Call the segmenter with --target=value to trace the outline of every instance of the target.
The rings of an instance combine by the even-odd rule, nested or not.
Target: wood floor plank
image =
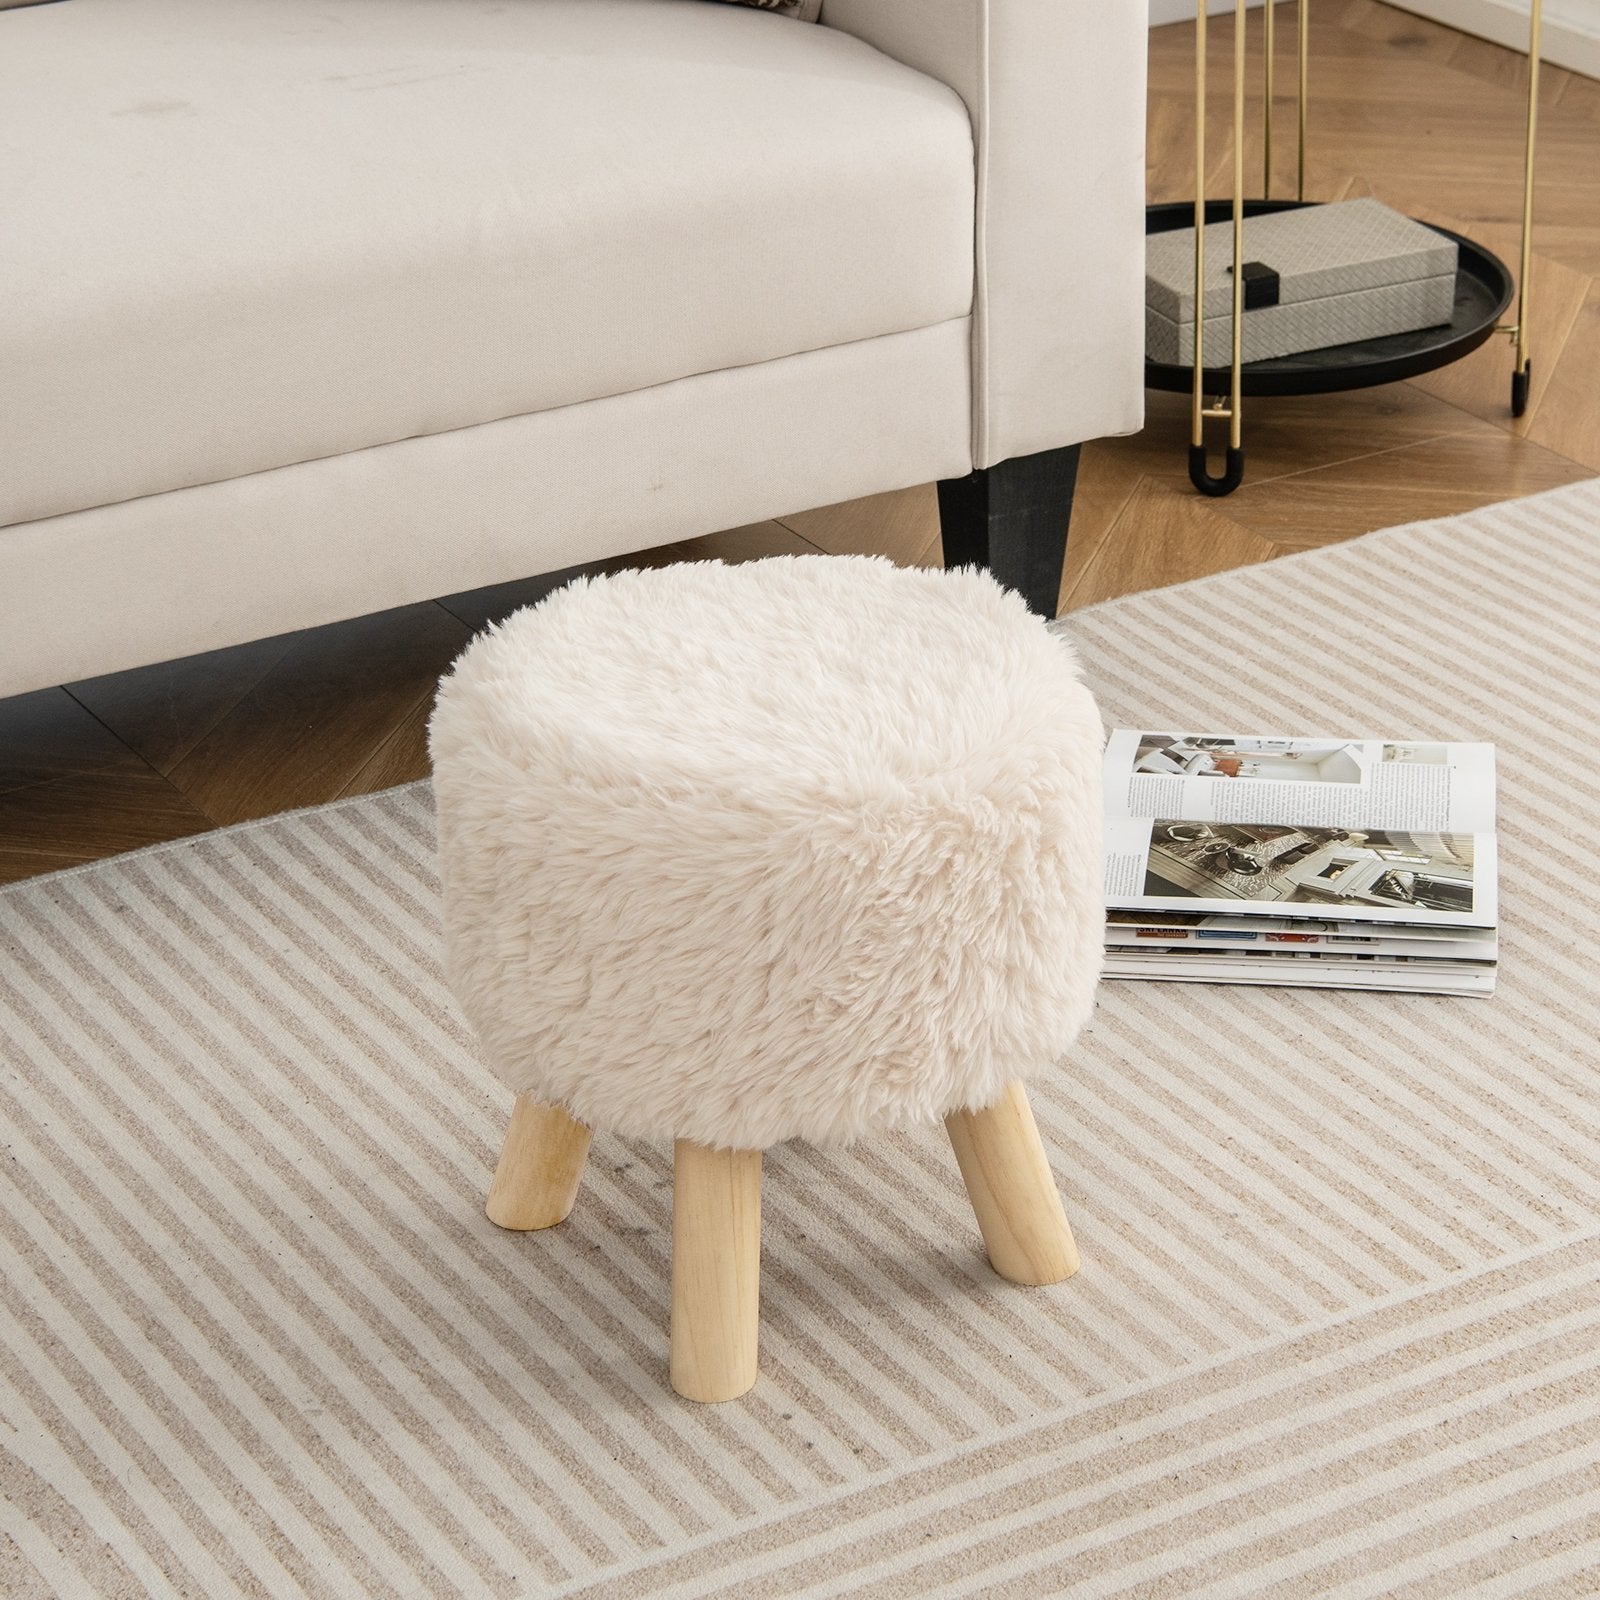
[[[1247,482],[1255,484],[1407,445],[1416,445],[1460,431],[1465,420],[1458,408],[1407,383],[1321,396],[1246,398],[1243,411]],[[1139,435],[1097,443],[1096,453],[1115,458],[1141,475],[1187,490],[1187,453],[1190,436],[1190,404],[1188,396],[1151,391],[1146,396],[1146,426]],[[1218,449],[1219,429],[1213,423],[1208,437]]]
[[[431,766],[428,753],[427,728],[434,697],[430,695],[411,710],[402,722],[347,782],[338,790],[338,797],[371,793],[420,780],[431,775]]]
[[[1546,186],[1541,185],[1538,191],[1538,216],[1535,233],[1541,251],[1577,271],[1600,277],[1600,241],[1593,226],[1573,219],[1570,206],[1563,217],[1553,216],[1547,203]],[[1595,203],[1592,189],[1585,199],[1590,206]]]
[[[285,635],[84,681],[68,686],[68,693],[91,712],[156,771],[168,774],[283,657],[295,636]]]
[[[1529,410],[1522,419],[1512,417],[1510,409],[1510,383],[1515,350],[1509,338],[1498,335],[1464,359],[1411,380],[1417,388],[1511,432],[1527,434],[1579,314],[1593,287],[1594,279],[1542,253],[1534,253],[1530,278],[1530,356],[1532,360]],[[1455,229],[1495,252],[1516,272],[1520,254],[1520,227],[1488,224],[1471,225],[1430,208],[1420,209],[1421,219]],[[1503,319],[1508,323],[1516,321],[1515,301]]]
[[[1193,139],[1192,80],[1187,87],[1181,82],[1158,83],[1153,78],[1151,83],[1147,129],[1148,198],[1151,203],[1174,202],[1193,198]],[[1164,31],[1157,28],[1151,39]]]
[[[62,689],[50,689],[0,699],[0,794],[68,775],[113,770],[138,770],[142,765],[137,755],[107,727]]]
[[[441,607],[430,602],[295,635],[283,656],[173,768],[171,780],[190,802],[218,822],[228,823],[313,803],[337,794],[367,762],[376,748],[432,694],[438,678],[466,643],[471,630]]]
[[[936,492],[932,484],[869,496],[858,500],[788,515],[781,519],[783,525],[829,554],[882,554],[902,565],[925,564],[936,545],[939,531]]]
[[[1460,33],[1454,36],[1454,46],[1448,57],[1450,67],[1504,91],[1525,99],[1528,83],[1527,57],[1468,34]],[[1541,64],[1541,106],[1558,104],[1555,80],[1561,69],[1548,64]]]
[[[1376,0],[1339,0],[1338,4],[1328,7],[1323,22],[1350,36],[1363,51],[1376,44],[1386,51],[1404,52],[1409,59],[1440,65],[1450,61],[1460,43],[1467,35],[1399,7]],[[1329,41],[1319,37],[1320,59],[1326,59]]]
[[[1071,516],[1061,592],[1063,598],[1071,592],[1097,557],[1102,543],[1146,475],[1141,470],[1142,452],[1136,447],[1137,435],[1120,438],[1091,441],[1083,447]]]
[[[716,559],[734,563],[770,556],[815,553],[817,547],[776,521],[764,521],[603,561],[443,598],[439,603],[475,632],[525,606],[531,605],[576,576],[632,568],[657,567],[678,562]]]
[[[1600,280],[1591,280],[1589,291],[1558,354],[1544,362],[1543,382],[1537,359],[1533,372],[1537,408],[1530,416],[1526,437],[1600,473]]]
[[[1096,555],[1063,593],[1062,613],[1132,592],[1205,576],[1273,558],[1281,552],[1272,541],[1238,525],[1217,503],[1146,478],[1141,480],[1119,518],[1105,536]]]
[[[1553,80],[1552,99],[1563,110],[1600,122],[1600,79],[1557,68],[1551,74]],[[1548,66],[1543,70],[1551,71]]]
[[[1472,429],[1418,446],[1398,449],[1255,486],[1248,483],[1226,501],[1227,516],[1241,527],[1287,548],[1314,547],[1391,525],[1457,514],[1500,500],[1530,494],[1592,476],[1589,468],[1483,423]]]
[[[161,776],[139,762],[132,768],[76,773],[0,795],[0,882],[10,882],[205,831],[215,824]]]

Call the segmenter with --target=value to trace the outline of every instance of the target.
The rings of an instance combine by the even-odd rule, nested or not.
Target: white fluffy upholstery
[[[443,682],[431,726],[451,982],[503,1081],[602,1129],[753,1149],[794,1137],[827,1144],[993,1102],[1007,1081],[1045,1069],[1068,1048],[1091,1008],[1101,955],[1100,720],[1066,647],[986,573],[901,570],[877,558],[806,557],[677,566],[576,583],[478,638]]]

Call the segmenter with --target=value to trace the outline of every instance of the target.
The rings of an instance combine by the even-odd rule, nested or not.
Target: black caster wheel
[[[1513,371],[1511,387],[1511,410],[1513,417],[1522,417],[1526,412],[1529,395],[1529,388],[1531,372],[1531,361],[1521,372]]]

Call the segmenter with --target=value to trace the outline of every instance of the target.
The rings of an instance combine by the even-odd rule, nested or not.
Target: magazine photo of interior
[[[1450,763],[1450,746],[1442,743],[1386,743],[1382,750],[1382,760],[1386,763],[1444,766]]]
[[[1154,896],[1189,896],[1203,899],[1391,908],[1399,912],[1420,910],[1471,914],[1474,907],[1474,844],[1471,835],[1160,820],[1152,823],[1144,893]]]
[[[1138,773],[1184,777],[1284,782],[1361,783],[1365,777],[1361,743],[1281,738],[1239,738],[1141,733],[1132,769]]]

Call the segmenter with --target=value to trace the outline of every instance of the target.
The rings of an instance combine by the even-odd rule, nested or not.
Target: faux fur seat
[[[492,1067],[540,1118],[534,1143],[501,1163],[549,1162],[551,1132],[572,1123],[639,1136],[668,1136],[706,1153],[755,1152],[790,1137],[834,1145],[876,1131],[997,1106],[1018,1081],[1059,1061],[1090,1010],[1102,950],[1100,721],[1066,646],[986,573],[902,570],[881,559],[805,557],[679,566],[577,582],[477,639],[443,683],[431,728],[451,980]]]

